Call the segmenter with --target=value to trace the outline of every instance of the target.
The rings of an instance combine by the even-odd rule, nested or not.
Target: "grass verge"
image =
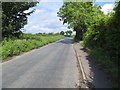
[[[0,50],[0,61],[2,61],[8,58],[8,57],[12,57],[12,56],[21,54],[22,52],[26,52],[32,50],[32,49],[40,47],[49,43],[51,43],[61,39],[65,37],[64,36],[58,35],[51,35],[53,36],[49,35],[44,36],[40,35],[34,35],[30,34],[32,35],[22,35],[19,39],[11,38],[13,39],[8,39],[8,38],[3,40],[1,44],[0,42],[0,46],[3,48],[0,48],[1,49],[3,50]]]

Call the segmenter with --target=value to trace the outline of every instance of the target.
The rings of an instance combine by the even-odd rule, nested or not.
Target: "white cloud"
[[[45,2],[41,2],[35,7],[36,9],[36,11],[28,17],[28,23],[29,24],[25,25],[24,30],[25,28],[25,33],[33,33],[33,34],[41,32],[42,33],[46,32],[47,33],[52,32],[57,33],[57,32],[69,30],[67,29],[67,25],[63,25],[61,21],[59,21],[59,18],[57,16],[57,12],[62,5],[62,1],[61,3],[59,2],[47,2],[49,3]]]
[[[63,0],[41,0],[41,2],[63,2]]]
[[[24,28],[28,28],[27,29],[26,33],[33,33],[33,34],[41,32],[41,33],[45,33],[43,32],[48,33],[52,32],[56,33],[62,31],[67,31],[69,29],[67,27],[61,26],[63,27],[52,28],[46,27],[42,27],[38,25],[34,26],[31,27],[27,26]]]
[[[114,0],[96,0],[96,2],[114,2]]]
[[[107,15],[109,12],[113,12],[114,4],[106,4],[102,7],[101,11],[105,12],[103,13]]]
[[[30,9],[24,11],[24,13],[28,13],[32,11],[33,9],[34,11],[34,8],[30,8]]]
[[[30,29],[35,30],[33,29],[38,29],[40,27],[36,25],[37,26],[31,26]]]
[[[43,10],[40,10],[39,9],[35,10],[36,11],[32,14],[37,14],[43,12]]]

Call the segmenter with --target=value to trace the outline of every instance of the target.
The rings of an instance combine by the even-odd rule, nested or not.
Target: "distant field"
[[[10,39],[12,38],[7,39],[9,38],[6,39],[6,38],[1,42],[3,43],[0,43],[1,45],[0,46],[3,48],[0,48],[1,49],[3,50],[0,50],[0,60],[4,60],[9,57],[13,57],[12,56],[21,54],[22,52],[26,52],[32,49],[40,47],[49,43],[51,43],[61,39],[65,37],[61,35],[50,35],[46,34],[42,35],[37,34],[39,35],[25,34],[23,35],[22,35],[18,38],[17,39],[15,38]]]

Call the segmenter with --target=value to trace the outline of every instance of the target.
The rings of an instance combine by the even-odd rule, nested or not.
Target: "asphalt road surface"
[[[74,50],[72,46],[73,44],[72,45],[73,40],[70,38],[66,38],[64,39],[59,41],[42,47],[31,51],[21,55],[13,58],[13,59],[3,63],[2,66],[2,88],[73,88],[77,87],[75,86],[78,82],[79,77],[77,76],[79,75],[77,65],[77,61],[76,59]]]

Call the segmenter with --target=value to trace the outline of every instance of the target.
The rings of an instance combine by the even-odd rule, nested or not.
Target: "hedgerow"
[[[120,81],[118,77],[119,72],[118,68],[119,64],[120,52],[120,14],[120,0],[119,2],[115,2],[115,6],[113,10],[115,12],[110,13],[107,15],[104,14],[101,10],[101,6],[99,6],[92,3],[94,2],[64,2],[63,6],[60,9],[58,13],[59,18],[60,16],[60,21],[62,20],[64,25],[64,23],[66,23],[68,24],[68,28],[72,28],[75,32],[76,30],[75,40],[78,41],[83,41],[81,42],[80,42],[87,50],[92,57],[97,63],[97,64],[101,66],[102,68],[107,74],[109,78],[112,82],[113,83],[113,87],[117,87],[118,89],[118,85]]]

